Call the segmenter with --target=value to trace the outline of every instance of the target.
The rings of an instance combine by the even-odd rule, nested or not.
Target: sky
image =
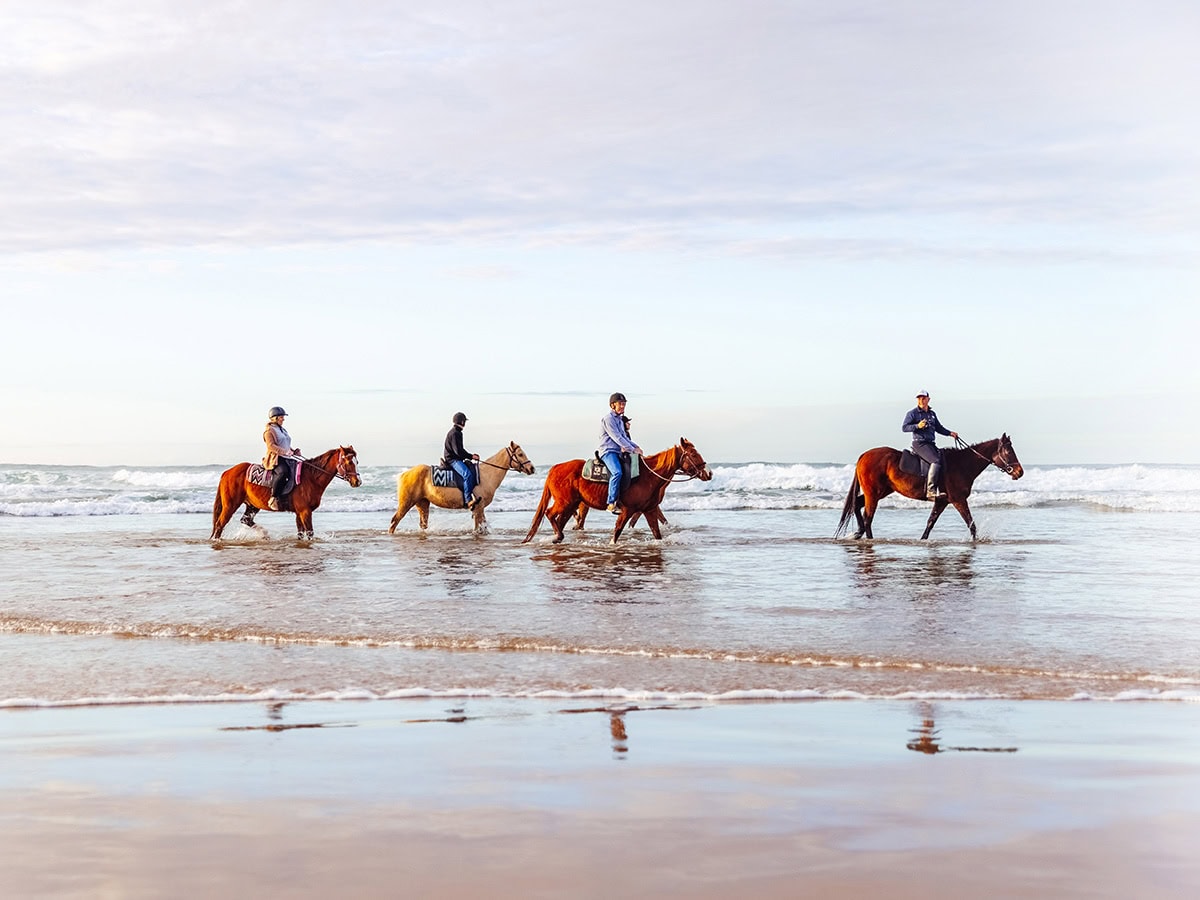
[[[652,453],[688,436],[710,461],[850,462],[871,446],[907,446],[899,422],[925,388],[943,423],[975,442],[1009,433],[1024,464],[1200,463],[1196,335],[1200,332],[1200,4],[1182,2],[705,2],[305,2],[40,2],[0,6],[0,463],[127,465],[229,464],[259,457],[267,408],[285,406],[293,441],[307,453],[353,443],[364,466],[435,461],[454,411],[468,413],[467,448],[486,455],[513,439],[541,466],[592,452],[611,391],[627,394],[634,438]]]

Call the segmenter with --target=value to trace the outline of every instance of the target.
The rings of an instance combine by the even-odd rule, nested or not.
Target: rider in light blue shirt
[[[598,454],[610,472],[607,497],[607,510],[617,515],[621,511],[617,502],[622,473],[621,452],[634,453],[640,456],[643,452],[639,446],[631,441],[626,432],[623,416],[627,401],[622,393],[612,393],[609,401],[610,411],[601,421],[602,429]]]

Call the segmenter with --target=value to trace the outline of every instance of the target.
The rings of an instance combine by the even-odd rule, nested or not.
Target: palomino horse
[[[655,538],[662,538],[658,518],[649,514],[660,502],[666,487],[676,472],[682,472],[691,479],[710,480],[713,475],[696,447],[685,438],[681,438],[680,444],[656,454],[642,458],[640,476],[634,480],[621,498],[621,510],[616,520],[612,541],[616,542],[625,526],[634,515],[642,513]],[[556,464],[549,470],[541,499],[528,533],[523,542],[532,540],[543,519],[548,518],[554,530],[554,544],[564,539],[564,527],[582,501],[594,509],[605,509],[607,498],[607,484],[583,480],[582,476],[583,458]]]
[[[398,478],[398,508],[391,521],[388,533],[394,533],[396,526],[414,505],[418,508],[420,529],[427,529],[430,504],[449,509],[463,509],[463,493],[458,487],[434,487],[431,466],[418,465],[402,473]],[[513,441],[486,460],[480,460],[480,482],[474,490],[479,501],[473,512],[475,532],[483,532],[486,528],[484,510],[492,501],[499,486],[510,469],[530,476],[535,473],[534,467],[521,447]]]
[[[854,534],[855,540],[862,537],[873,538],[871,525],[879,500],[895,491],[911,499],[926,500],[926,482],[922,476],[901,471],[899,467],[901,452],[892,448],[881,447],[864,452],[857,461],[855,476],[848,493],[835,537],[840,537],[846,530],[852,514],[857,519],[858,529]],[[959,448],[948,448],[943,451],[943,487],[946,494],[936,500],[921,540],[926,539],[948,503],[954,505],[968,526],[973,542],[976,538],[976,528],[967,503],[974,481],[991,464],[1009,473],[1014,480],[1022,477],[1024,471],[1006,433],[999,438]]]
[[[323,493],[334,477],[341,478],[357,489],[361,483],[356,466],[356,452],[352,446],[343,446],[328,451],[316,457],[302,461],[301,480],[287,496],[280,499],[282,511],[294,511],[299,538],[313,537],[312,513],[320,504]],[[242,519],[245,524],[253,526],[255,513],[268,508],[272,488],[249,483],[246,476],[252,463],[239,463],[222,473],[214,506],[212,540],[219,539],[225,527],[242,504],[246,503],[246,512]]]

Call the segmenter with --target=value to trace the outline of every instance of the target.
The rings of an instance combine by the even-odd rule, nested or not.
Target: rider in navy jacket
[[[928,500],[946,496],[941,489],[940,478],[943,461],[941,452],[936,445],[936,433],[957,439],[957,433],[946,428],[939,421],[937,415],[929,405],[929,395],[927,391],[920,391],[916,396],[918,405],[907,413],[902,425],[902,431],[912,433],[912,452],[930,464],[927,480],[926,491]]]

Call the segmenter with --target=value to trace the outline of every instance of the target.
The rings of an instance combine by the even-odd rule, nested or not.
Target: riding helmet
[[[269,410],[268,417],[270,419],[279,416],[286,416],[287,414],[283,408],[278,406],[274,406]]]
[[[456,412],[452,418],[453,424],[461,426],[466,424],[468,420],[464,412]]]
[[[624,394],[619,392],[616,392],[611,395],[609,399],[609,405],[619,402],[628,402]]]

